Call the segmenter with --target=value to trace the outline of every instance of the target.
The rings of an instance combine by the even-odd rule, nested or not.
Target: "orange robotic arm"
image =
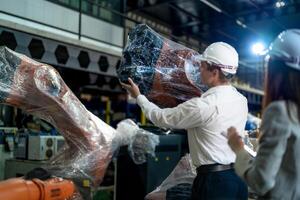
[[[55,176],[72,178],[82,176],[91,180],[94,186],[98,186],[101,182],[114,151],[118,146],[113,144],[116,130],[91,113],[90,113],[66,85],[57,71],[52,66],[37,62],[23,55],[10,50],[5,47],[0,47],[0,102],[20,108],[51,123],[64,137],[68,147],[54,158],[49,166],[53,169]]]
[[[52,178],[45,181],[38,179],[26,180],[22,178],[13,178],[0,182],[0,199],[11,200],[66,200],[71,199],[75,191],[75,187],[73,181],[66,180],[59,178]]]

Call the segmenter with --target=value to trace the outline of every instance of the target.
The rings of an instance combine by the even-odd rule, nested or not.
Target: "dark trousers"
[[[248,191],[247,186],[236,174],[233,169],[229,169],[229,170],[214,172],[198,173],[193,183],[192,194],[192,200],[247,200],[248,196]]]

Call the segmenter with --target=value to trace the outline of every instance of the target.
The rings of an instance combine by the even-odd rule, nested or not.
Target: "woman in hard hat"
[[[234,127],[228,130],[229,144],[232,149],[237,155],[236,159],[235,168],[238,175],[243,178],[250,187],[259,195],[264,199],[300,199],[300,162],[299,158],[300,148],[300,29],[293,29],[282,32],[271,45],[266,60],[266,65],[267,69],[266,76],[266,86],[264,104],[264,113],[261,128],[261,136],[259,142],[259,149],[255,158],[251,158],[244,149],[242,141]]]
[[[232,125],[236,126],[241,133],[244,129],[248,114],[247,99],[238,92],[235,88],[230,85],[229,80],[236,72],[238,65],[238,55],[235,49],[231,46],[222,42],[210,44],[203,53],[200,70],[202,83],[210,88],[199,97],[187,101],[173,108],[162,109],[149,101],[145,96],[141,95],[138,86],[129,78],[129,84],[122,84],[123,87],[130,93],[132,97],[137,98],[137,102],[144,112],[147,118],[155,124],[155,126],[182,129],[187,129],[188,134],[189,148],[193,163],[197,168],[197,176],[193,184],[192,195],[192,199],[238,199],[240,200],[247,199],[247,186],[234,172],[232,163],[235,161],[235,155],[227,144],[227,139],[221,133],[226,132],[228,127]]]

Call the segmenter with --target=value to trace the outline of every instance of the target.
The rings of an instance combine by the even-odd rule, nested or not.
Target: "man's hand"
[[[232,150],[236,153],[240,150],[244,148],[244,144],[241,137],[237,132],[236,128],[232,127],[230,127],[227,131],[229,132],[227,133],[228,139],[228,143]]]
[[[137,98],[138,95],[140,95],[140,91],[138,86],[135,84],[131,78],[128,78],[129,84],[126,84],[121,82],[122,87],[127,90],[127,91],[133,98]]]

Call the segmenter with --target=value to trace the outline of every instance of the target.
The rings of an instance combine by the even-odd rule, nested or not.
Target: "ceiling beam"
[[[294,14],[298,14],[297,11],[300,10],[300,4],[296,4],[296,3],[292,5],[295,7],[295,12],[293,13],[283,11],[287,9],[292,6],[291,5],[279,9],[275,8],[267,7],[269,8],[263,8],[263,12],[268,14],[265,14],[265,19],[272,19],[277,18],[283,16],[289,16]],[[246,20],[251,16],[260,14],[261,16],[262,12],[262,11],[257,10],[256,12],[248,12],[240,14],[239,12],[236,16],[238,16],[237,17],[245,19],[246,24],[249,20]],[[277,11],[281,12],[280,13],[275,15],[275,17],[273,13]],[[262,21],[260,20],[262,19],[257,19],[259,20],[250,21],[250,22]],[[266,12],[272,12],[272,14],[271,15]]]
[[[175,27],[178,28],[187,28],[193,26],[199,25],[202,24],[200,21],[193,21],[183,24],[181,24]]]
[[[253,0],[249,0],[249,2],[253,4],[257,9],[259,11],[265,14],[265,15],[270,17],[270,15],[265,11],[264,10],[264,9]],[[275,19],[272,19],[272,20],[278,27],[282,29],[286,29],[284,25],[280,23]]]
[[[145,6],[139,8],[138,6],[134,7],[131,8],[126,10],[126,12],[133,12],[140,11],[144,10],[148,8],[152,8],[157,6],[161,6],[165,4],[168,4],[173,2],[184,1],[182,0],[157,0],[157,3],[153,4],[154,5],[149,5],[149,4]],[[144,0],[145,2],[148,0]],[[127,1],[128,3],[128,0]],[[128,8],[128,5],[127,6]]]
[[[178,11],[187,15],[192,18],[200,20],[199,16],[193,14],[183,8],[182,8],[177,5],[170,3],[169,2],[168,6]]]

